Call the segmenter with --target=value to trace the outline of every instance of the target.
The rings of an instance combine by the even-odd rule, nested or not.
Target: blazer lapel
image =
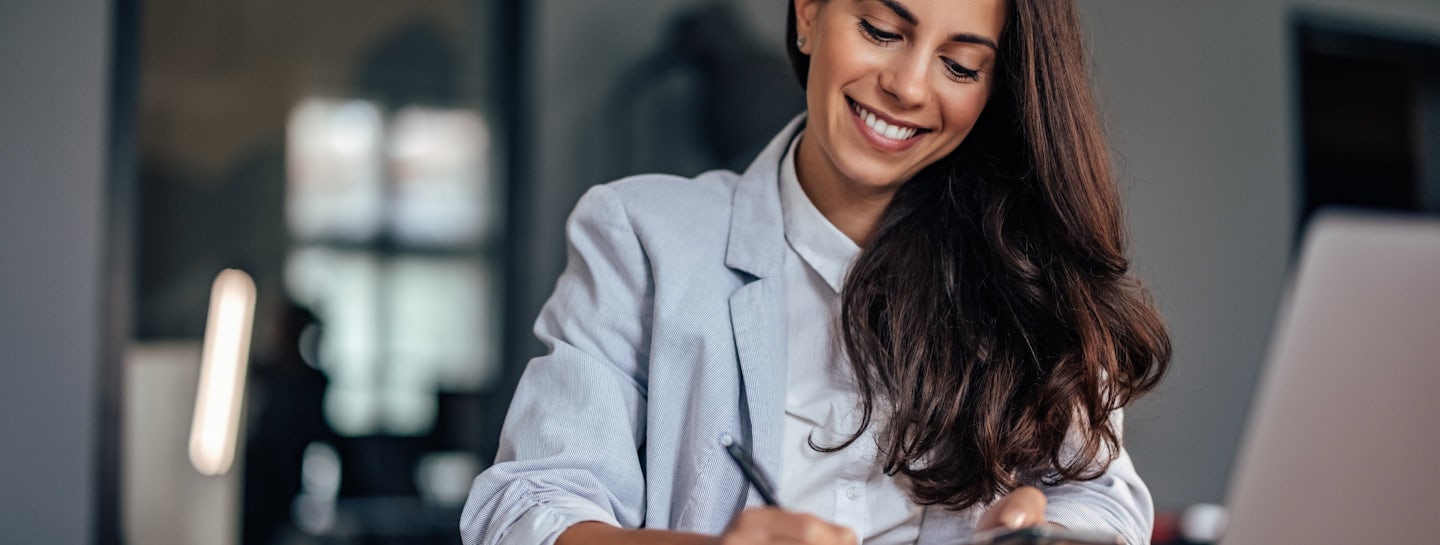
[[[786,372],[785,361],[785,315],[783,277],[774,276],[753,281],[737,290],[730,299],[731,320],[742,378],[742,401],[749,411],[749,442],[757,462],[772,479],[778,479],[781,461],[780,446],[782,439]]]
[[[803,114],[790,122],[766,147],[736,182],[732,199],[731,216],[725,262],[731,268],[759,278],[779,275],[782,269],[785,244],[782,212],[780,202],[778,173],[781,160],[791,140],[804,122]]]
[[[727,266],[752,278],[729,298],[731,318],[742,381],[742,404],[748,408],[750,443],[759,464],[775,478],[780,470],[786,372],[785,367],[786,324],[785,319],[785,291],[781,274],[785,248],[779,193],[778,171],[782,156],[804,120],[803,114],[792,120],[767,146],[736,183],[726,258]],[[752,490],[750,504],[757,503],[759,499]]]

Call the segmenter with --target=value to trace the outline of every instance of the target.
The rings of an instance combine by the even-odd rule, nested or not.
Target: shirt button
[[[847,498],[851,500],[855,500],[859,494],[859,489],[855,486],[851,486],[846,489],[845,493]]]

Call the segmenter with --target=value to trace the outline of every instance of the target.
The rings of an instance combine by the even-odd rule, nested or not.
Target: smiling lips
[[[847,97],[852,107],[852,116],[861,132],[872,145],[882,151],[891,152],[897,152],[906,150],[915,144],[919,137],[931,131],[917,127],[903,124],[897,121],[879,116]]]

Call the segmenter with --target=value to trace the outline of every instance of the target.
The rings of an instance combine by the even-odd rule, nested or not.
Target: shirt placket
[[[844,457],[844,469],[840,472],[842,476],[836,480],[834,491],[836,509],[835,523],[851,528],[862,542],[869,531],[870,512],[867,495],[866,472],[857,469],[868,467],[868,462],[863,454],[864,448],[858,448],[865,439],[864,438],[836,454]]]

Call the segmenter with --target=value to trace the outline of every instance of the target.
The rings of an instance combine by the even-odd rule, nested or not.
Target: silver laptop
[[[1313,222],[1302,252],[1301,263],[1279,318],[1229,491],[1230,525],[1222,544],[1232,545],[1440,543],[1440,221],[1344,213],[1325,215]]]

